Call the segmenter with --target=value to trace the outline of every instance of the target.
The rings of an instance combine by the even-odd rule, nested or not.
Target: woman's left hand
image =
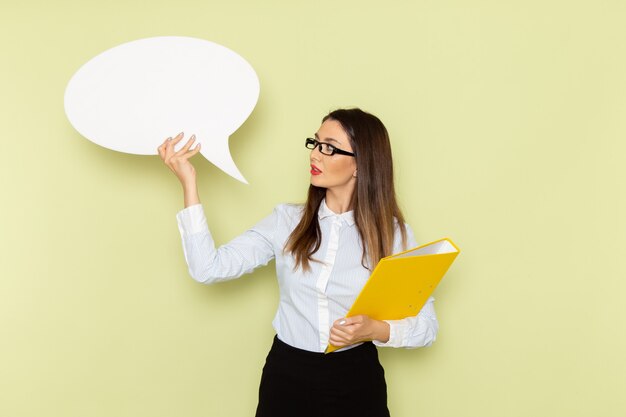
[[[366,315],[358,315],[352,317],[339,319],[335,321],[330,331],[329,341],[333,346],[342,347],[365,341],[376,340],[383,342],[388,342],[390,329],[388,323],[373,319]]]

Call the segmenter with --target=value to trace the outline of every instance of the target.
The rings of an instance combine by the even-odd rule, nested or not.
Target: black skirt
[[[388,417],[386,384],[383,369],[379,361],[376,347],[370,341],[349,350],[327,354],[311,352],[291,347],[275,337],[263,370],[259,391],[259,402],[255,417]]]

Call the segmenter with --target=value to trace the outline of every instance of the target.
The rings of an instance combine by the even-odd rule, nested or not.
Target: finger
[[[184,154],[180,155],[175,155],[171,158],[177,162],[186,162],[200,151],[200,144],[198,144],[194,149]]]
[[[160,145],[157,148],[159,155],[163,156],[165,153],[166,147],[171,138],[168,138],[164,140],[164,142]]]
[[[184,154],[179,155],[178,153],[170,156],[170,157],[165,159],[165,163],[176,173],[181,167],[191,165],[191,164],[188,160],[196,154],[202,149],[198,143],[194,149]]]
[[[195,140],[195,135],[192,135],[185,145],[178,151],[174,154],[177,155],[182,155],[186,153],[190,148],[194,142]]]
[[[341,346],[350,345],[355,343],[358,341],[355,337],[347,336],[337,333],[333,333],[333,334],[329,336],[329,342],[335,346]]]
[[[173,153],[173,149],[174,147],[172,143],[172,137],[168,137],[162,146],[163,152],[164,157],[166,158]]]
[[[344,320],[345,321],[344,326],[348,326],[362,323],[363,321],[363,316],[359,315],[356,316],[348,317],[342,320]]]
[[[174,150],[176,144],[182,140],[184,136],[184,132],[181,132],[173,138],[168,138],[165,149],[166,153],[170,152]]]
[[[329,341],[335,345],[337,344],[335,343],[348,343],[350,339],[346,334],[336,329],[331,329],[331,331],[329,335]]]
[[[166,142],[165,142],[157,148],[158,153],[161,158],[164,159],[165,156]]]
[[[342,347],[347,345],[348,343],[342,340],[330,338],[329,341],[330,344],[336,347]]]
[[[184,158],[185,160],[190,158],[197,154],[200,150],[201,145],[199,142],[192,150],[185,154],[180,156],[180,158]]]
[[[333,326],[341,326],[346,325],[347,321],[346,318],[339,318],[341,319],[337,319],[333,324]]]
[[[351,333],[348,332],[341,328],[333,327],[331,330],[331,335],[332,335],[336,338],[342,339],[345,340],[350,340],[351,338]]]
[[[184,137],[184,133],[182,132],[181,132],[171,140],[171,144],[176,144]]]

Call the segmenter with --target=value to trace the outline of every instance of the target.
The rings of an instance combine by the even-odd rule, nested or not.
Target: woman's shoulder
[[[277,237],[289,232],[297,225],[301,218],[302,206],[291,204],[280,204],[275,206],[271,213],[261,220],[250,229],[263,234],[271,235]]]
[[[302,204],[285,203],[279,204],[274,208],[274,212],[279,218],[289,222],[299,222],[302,217],[304,207]]]

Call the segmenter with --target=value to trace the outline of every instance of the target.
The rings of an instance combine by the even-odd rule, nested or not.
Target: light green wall
[[[626,127],[626,4],[622,1],[400,1],[387,3],[356,1],[176,1],[39,1],[3,2],[0,7],[2,157],[0,235],[0,416],[81,416],[152,417],[253,416],[261,368],[273,335],[271,321],[277,304],[277,288],[271,266],[235,282],[209,287],[194,283],[187,274],[174,215],[183,206],[180,186],[158,158],[127,155],[103,149],[81,138],[70,126],[63,113],[63,89],[76,69],[96,54],[126,41],[158,35],[194,36],[218,42],[240,53],[255,67],[261,82],[261,98],[251,117],[231,139],[233,157],[251,185],[241,185],[200,158],[196,160],[202,200],[217,241],[224,242],[251,226],[279,203],[302,201],[309,180],[303,138],[315,132],[324,113],[339,106],[359,106],[378,115],[389,126],[394,150],[401,207],[421,243],[450,235],[464,251],[435,293],[441,328],[437,342],[428,350],[381,350],[389,386],[390,408],[394,417],[425,416],[437,417],[625,416],[626,334],[624,330],[626,277],[622,253],[626,247],[625,145]]]

